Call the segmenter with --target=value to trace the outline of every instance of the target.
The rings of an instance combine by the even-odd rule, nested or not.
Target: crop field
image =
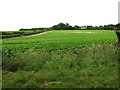
[[[2,41],[2,69],[3,67],[2,74],[3,74],[2,83],[3,88],[117,88],[118,86],[118,48],[116,44],[117,40],[117,37],[114,31],[106,30],[57,30],[55,31],[46,33],[41,35],[28,37],[22,36],[24,37],[19,37],[4,39]]]
[[[107,31],[103,30],[99,31],[93,30],[89,31],[85,30],[81,31],[83,30],[63,30],[59,31],[56,31],[52,32],[42,35],[31,37],[20,37],[9,39],[3,39],[2,43],[3,45],[2,49],[5,50],[13,49],[22,50],[34,48],[35,49],[40,49],[38,50],[42,49],[43,51],[43,48],[48,51],[56,51],[56,50],[58,51],[63,50],[61,51],[72,49],[77,49],[92,45],[93,44],[99,44],[108,43],[112,43],[116,42],[117,38],[114,32],[112,31]],[[81,32],[89,32],[87,33],[79,33]],[[91,32],[93,33],[88,33]]]
[[[45,29],[43,30],[33,30],[19,31],[3,31],[2,34],[0,32],[0,38],[4,38],[2,39],[7,38],[19,37],[17,36],[21,37],[19,36],[25,36],[35,34],[40,33],[51,30],[49,29],[50,30]]]

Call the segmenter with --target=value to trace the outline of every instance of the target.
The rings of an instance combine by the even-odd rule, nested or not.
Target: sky
[[[118,23],[120,23],[120,2],[119,0],[118,7]]]
[[[17,31],[22,28],[31,28],[46,27],[50,27],[57,24],[61,22],[66,23],[68,23],[73,26],[75,25],[84,26],[91,25],[95,26],[111,24],[117,24],[118,22],[118,3],[120,0],[0,0],[0,31]]]

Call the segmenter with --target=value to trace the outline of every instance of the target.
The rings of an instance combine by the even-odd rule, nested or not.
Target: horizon
[[[52,26],[51,27],[32,27],[32,28],[21,28],[18,30],[17,31],[19,31],[20,29],[32,29],[32,28],[51,28]],[[87,26],[97,27],[92,25],[84,25],[84,26],[79,26],[78,24],[77,26],[79,26],[79,27],[87,27]],[[108,25],[117,25],[117,24],[108,24]],[[99,26],[105,26],[105,25],[99,25],[99,26],[97,26],[98,28]],[[55,25],[58,25],[59,23],[58,24],[55,24]],[[63,22],[60,22],[60,23],[63,23]],[[74,25],[73,27],[76,26]],[[66,23],[64,23],[65,25]],[[119,22],[118,24],[120,24]],[[68,23],[70,25],[70,24]],[[54,26],[54,25],[53,25]],[[72,25],[71,25],[72,26]]]

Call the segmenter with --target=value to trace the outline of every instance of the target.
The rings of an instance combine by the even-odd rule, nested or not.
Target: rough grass
[[[3,62],[2,60],[3,66],[3,88],[117,88],[118,86],[118,47],[112,44],[108,44],[96,45],[95,44],[91,47],[83,48],[76,51],[72,50],[70,52],[62,53],[56,53],[40,52],[32,50],[22,53],[19,51],[15,50],[10,52],[6,50],[7,51],[3,51],[3,58],[2,56]]]

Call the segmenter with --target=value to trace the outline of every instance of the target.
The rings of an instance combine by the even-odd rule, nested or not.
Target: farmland
[[[116,42],[117,39],[115,33],[112,31],[104,31],[106,30],[102,31],[103,30],[97,31],[93,30],[93,31],[91,29],[91,32],[95,32],[96,33],[77,33],[80,32],[90,32],[86,30],[87,31],[82,30],[78,31],[80,30],[68,30],[64,31],[60,30],[62,31],[55,31],[51,33],[48,33],[43,35],[31,37],[20,37],[9,39],[4,39],[2,42],[3,46],[2,49],[5,50],[11,49],[15,49],[19,50],[17,49],[23,50],[32,48],[36,49],[40,49],[39,50],[44,48],[45,49],[48,51],[53,50],[53,51],[62,49],[62,51],[64,50],[73,49],[82,48],[86,46],[91,46],[89,45],[100,43],[98,44],[102,43],[100,44],[107,43],[112,43]]]
[[[118,76],[117,78],[118,72],[118,48],[116,44],[117,38],[114,32],[115,31],[105,30],[57,30],[52,32],[51,32],[41,35],[29,37],[20,37],[4,39],[2,41],[2,50],[3,58],[2,56],[3,72],[3,88],[19,88],[17,87],[24,88],[77,88],[117,88],[118,86],[118,82],[117,84]]]
[[[2,32],[2,36],[0,32],[0,38],[8,38],[19,37],[17,36],[21,37],[19,36],[25,36],[35,34],[40,33],[51,30],[49,29],[45,29],[41,30],[31,30],[27,31],[29,30],[25,31],[6,31]]]

